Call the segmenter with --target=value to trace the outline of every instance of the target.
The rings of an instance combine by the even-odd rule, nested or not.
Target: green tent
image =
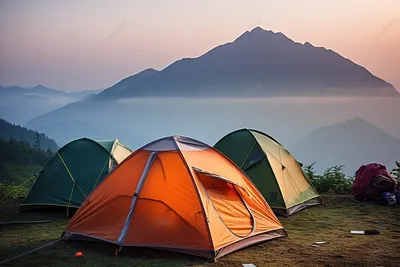
[[[21,205],[21,209],[36,206],[61,206],[79,208],[86,197],[105,177],[109,173],[120,163],[131,154],[131,150],[121,144],[118,139],[110,141],[96,141],[86,138],[82,138],[70,142],[57,151],[38,175],[26,198]]]
[[[299,163],[280,143],[264,133],[256,130],[244,129],[240,129],[225,136],[215,144],[215,148],[227,156],[238,166],[242,169],[258,188],[275,213],[281,215],[288,216],[306,207],[321,204],[322,200],[303,171]]]

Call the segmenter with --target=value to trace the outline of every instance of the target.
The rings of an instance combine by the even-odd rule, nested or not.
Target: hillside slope
[[[39,148],[43,150],[47,150],[56,151],[58,147],[57,143],[52,139],[48,138],[45,134],[34,131],[18,125],[12,124],[3,119],[0,118],[0,139],[7,140],[5,141],[12,139],[17,141],[21,141],[27,143],[30,147],[35,147],[39,146]],[[37,143],[39,139],[39,144]]]
[[[389,171],[393,168],[396,160],[400,160],[400,140],[388,134],[383,130],[361,118],[354,118],[344,122],[325,127],[320,128],[312,132],[300,142],[298,146],[293,150],[299,160],[307,165],[316,162],[316,169],[320,172],[334,165],[344,165],[346,173],[353,176],[355,172],[361,165],[375,162],[387,165]]]

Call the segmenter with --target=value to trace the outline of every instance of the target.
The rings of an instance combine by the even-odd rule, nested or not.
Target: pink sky
[[[218,45],[232,41],[245,31],[257,26],[277,32],[281,32],[293,40],[302,43],[307,41],[316,46],[322,46],[333,50],[365,67],[374,74],[391,83],[400,91],[400,0],[377,1],[355,0],[322,1],[318,0],[298,1],[275,1],[255,0],[251,1],[227,0],[204,0],[200,1],[156,0],[140,1],[120,0],[108,1],[14,0],[1,0],[0,5],[0,85],[7,86],[11,85],[32,86],[40,84],[55,88],[69,91],[107,88],[125,77],[150,67],[160,70],[176,60],[186,57],[197,57]]]

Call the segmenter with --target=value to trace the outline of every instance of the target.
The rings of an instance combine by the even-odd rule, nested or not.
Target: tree
[[[315,162],[310,165],[304,165],[303,169],[307,177],[311,180],[313,180],[313,179],[316,175],[316,170],[315,172],[314,166],[316,162]]]
[[[36,132],[35,139],[35,146],[39,151],[40,149],[40,141],[41,137],[39,132]]]
[[[0,138],[5,139],[3,140],[8,140],[12,137],[14,139],[18,142],[24,142],[35,148],[39,148],[44,151],[48,146],[53,151],[57,151],[59,147],[56,142],[45,135],[45,134],[41,133],[40,132],[38,136],[38,131],[30,130],[24,127],[12,124],[0,118]]]
[[[392,169],[391,175],[400,182],[400,162],[398,161],[395,162],[396,166],[393,170]]]

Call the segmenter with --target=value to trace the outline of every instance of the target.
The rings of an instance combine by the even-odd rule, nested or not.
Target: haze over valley
[[[316,169],[320,172],[333,165],[344,165],[346,174],[353,175],[359,165],[373,161],[393,166],[396,159],[400,158],[400,97],[393,85],[376,76],[365,68],[329,49],[314,46],[307,42],[303,44],[294,41],[280,33],[256,27],[245,32],[232,41],[218,46],[198,57],[178,60],[161,70],[147,69],[123,79],[104,90],[67,93],[41,86],[29,89],[18,87],[1,89],[0,116],[10,121],[44,133],[57,141],[60,146],[76,138],[111,139],[117,138],[134,150],[151,141],[169,135],[186,135],[213,145],[228,132],[241,128],[252,128],[266,132],[278,140],[300,161],[305,164],[316,162]]]

